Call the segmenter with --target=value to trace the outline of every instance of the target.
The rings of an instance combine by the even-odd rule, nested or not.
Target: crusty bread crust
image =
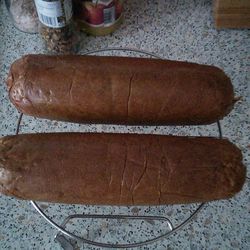
[[[17,109],[25,114],[43,118],[82,123],[97,123],[118,124],[177,125],[210,124],[222,118],[230,112],[234,103],[233,87],[230,80],[223,71],[216,67],[184,62],[139,58],[115,57],[85,56],[69,56],[26,55],[12,64],[7,81],[10,99]]]
[[[74,204],[123,205],[153,205],[176,204],[203,202],[220,199],[226,199],[231,197],[241,190],[245,180],[246,170],[242,163],[241,151],[226,139],[218,139],[206,137],[183,137],[152,135],[112,134],[56,133],[54,134],[26,134],[14,136],[7,136],[0,139],[0,189],[1,193],[24,199]]]

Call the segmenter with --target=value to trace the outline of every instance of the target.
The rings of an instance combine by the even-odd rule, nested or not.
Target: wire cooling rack
[[[55,239],[61,246],[65,250],[74,250],[74,246],[69,239],[72,239],[78,242],[92,245],[100,247],[111,248],[130,248],[143,246],[147,244],[152,243],[164,238],[168,237],[174,233],[178,232],[180,230],[194,219],[204,206],[206,204],[201,203],[189,216],[180,223],[178,225],[174,226],[170,219],[164,216],[135,215],[126,215],[100,214],[74,214],[67,216],[64,220],[60,225],[55,222],[50,216],[45,213],[38,203],[34,201],[30,201],[30,202],[37,212],[53,227],[58,230],[57,234],[55,235]],[[134,243],[122,244],[112,244],[93,241],[86,238],[80,237],[70,231],[66,230],[66,226],[74,219],[97,219],[104,220],[102,219],[115,220],[145,220],[149,222],[152,221],[160,221],[165,223],[168,231],[154,238],[139,242]],[[86,52],[82,55],[95,55],[99,53],[106,52],[113,52],[111,53],[122,52],[127,56],[131,53],[136,54],[143,57],[146,55],[152,58],[165,59],[153,53],[141,50],[128,48],[119,48],[111,47],[109,48],[99,49]],[[16,130],[16,134],[19,134],[22,121],[23,117],[23,114],[20,114],[18,121]],[[218,137],[222,139],[222,131],[221,126],[219,121],[217,122],[218,130]]]

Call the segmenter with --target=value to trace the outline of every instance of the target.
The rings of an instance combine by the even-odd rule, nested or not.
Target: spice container
[[[123,0],[73,0],[74,8],[74,14],[80,29],[89,34],[97,36],[106,35],[113,32],[121,26],[123,19]]]
[[[40,23],[40,27],[39,30],[42,37],[45,42],[46,49],[52,54],[67,54],[76,53],[78,49],[79,45],[79,38],[75,23],[72,18],[72,0],[35,0],[36,7]]]
[[[37,33],[38,31],[39,20],[37,15],[35,5],[33,0],[5,0],[6,6],[15,27],[21,31],[29,33]]]

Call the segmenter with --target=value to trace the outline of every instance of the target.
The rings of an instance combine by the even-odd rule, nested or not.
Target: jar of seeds
[[[46,49],[52,54],[72,54],[77,52],[79,45],[79,35],[76,29],[76,26],[72,18],[72,0],[35,0],[36,7],[40,23],[40,33],[42,37],[45,42]]]

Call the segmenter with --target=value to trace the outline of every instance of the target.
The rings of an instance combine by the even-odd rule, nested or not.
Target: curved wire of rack
[[[35,201],[30,201],[30,202],[37,212],[51,225],[58,230],[58,232],[55,237],[61,244],[62,246],[64,245],[66,249],[73,249],[73,247],[71,248],[71,244],[64,238],[64,242],[60,239],[59,234],[60,233],[70,238],[80,242],[100,247],[113,248],[131,248],[143,246],[147,244],[152,243],[164,238],[168,237],[181,229],[194,219],[201,210],[205,205],[205,203],[201,203],[195,211],[185,220],[177,226],[175,228],[168,218],[161,216],[155,216],[117,215],[88,214],[76,214],[67,216],[61,225],[59,225],[55,222],[46,214],[43,211]],[[90,240],[80,237],[72,233],[65,229],[66,225],[70,220],[76,218],[80,218],[103,219],[123,219],[138,220],[161,221],[165,221],[168,226],[170,231],[166,233],[151,239],[141,242],[125,244],[115,244],[103,243]],[[156,58],[161,59],[165,59],[153,53],[142,50],[130,48],[110,47],[109,48],[99,49],[88,51],[82,55],[89,55],[102,52],[113,51],[119,51],[134,52],[150,56]],[[21,121],[22,121],[23,114],[21,113],[19,117],[16,130],[16,134],[18,134],[20,130]],[[219,134],[219,138],[222,138],[222,131],[221,126],[219,121],[217,121],[218,130]]]

